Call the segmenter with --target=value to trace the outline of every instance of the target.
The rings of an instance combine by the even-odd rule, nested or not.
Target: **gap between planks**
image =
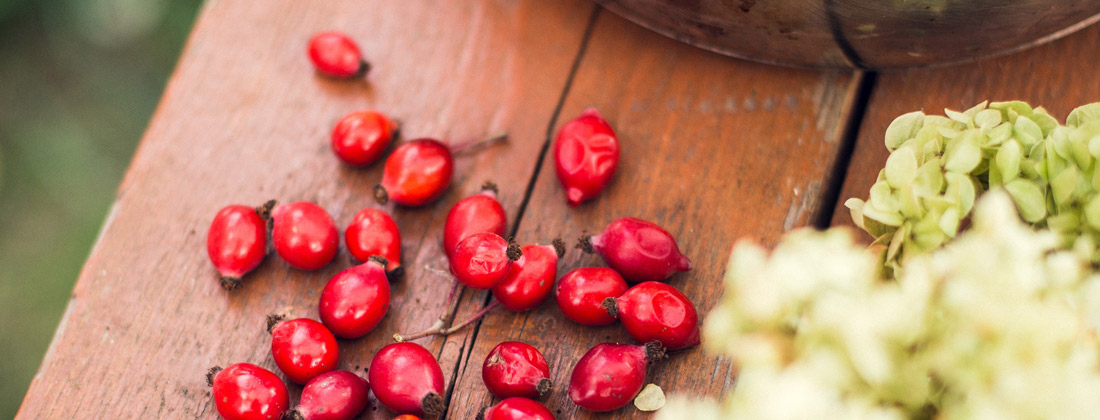
[[[826,229],[830,227],[848,173],[848,169],[860,132],[870,98],[875,86],[878,74],[872,71],[858,70],[853,73],[854,81],[848,102],[851,106],[844,122],[840,129],[838,149],[832,166],[828,171],[826,188],[821,197],[817,212],[812,219],[812,226],[817,229]]]
[[[582,61],[597,20],[603,8],[595,5],[589,17],[577,51],[560,95],[547,125],[545,136],[522,199],[516,214],[512,228],[508,235],[509,239],[514,237],[519,230],[525,211],[528,205],[546,157],[557,121],[566,99],[569,95],[572,84]],[[452,405],[451,397],[456,384],[468,365],[473,347],[476,342],[483,318],[477,321],[471,326],[472,330],[469,340],[464,343],[465,354],[461,356],[460,362],[455,364],[453,374],[445,389],[446,398],[445,409],[439,420],[446,420],[450,413]],[[480,307],[486,307],[494,296],[488,292]],[[437,358],[441,357],[443,349],[441,345]],[[459,305],[455,305],[455,316],[459,311]],[[456,299],[461,301],[461,293]],[[463,320],[453,320],[458,323]]]

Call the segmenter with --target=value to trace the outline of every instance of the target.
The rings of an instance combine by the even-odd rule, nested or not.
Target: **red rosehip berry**
[[[602,304],[605,299],[617,297],[628,291],[628,285],[624,280],[615,270],[604,267],[586,267],[573,270],[565,274],[560,280],[556,289],[556,302],[563,313],[570,319],[580,324],[596,326],[612,324],[616,319],[610,316]]]
[[[444,410],[443,394],[445,385],[441,367],[430,352],[418,344],[406,342],[389,344],[377,352],[372,359],[368,373],[370,386],[375,395],[382,404],[395,413],[434,417],[439,416]]]
[[[387,260],[386,270],[390,273],[390,277],[399,278],[403,275],[403,269],[400,264],[401,252],[401,237],[399,229],[393,219],[383,211],[371,208],[364,208],[357,213],[345,231],[345,239],[348,250],[357,261],[365,262],[372,256],[377,255],[383,257]]]
[[[285,384],[273,373],[258,366],[246,363],[238,363],[222,369],[218,367],[211,368],[207,375],[207,384],[212,387],[212,395],[219,415],[225,420],[267,420],[280,418],[289,407],[289,399]]]
[[[448,213],[444,227],[443,247],[448,259],[453,258],[454,250],[458,243],[472,234],[486,232],[493,233],[500,236],[504,236],[507,223],[505,210],[496,198],[497,194],[497,185],[487,181],[483,186],[481,192],[462,199],[453,206]]]
[[[559,180],[566,190],[568,205],[575,206],[598,195],[607,185],[617,169],[620,152],[620,146],[615,132],[594,108],[589,108],[576,118],[566,123],[557,133],[554,143],[555,170]]]
[[[651,281],[635,285],[617,298],[609,297],[604,301],[604,306],[610,315],[619,318],[627,332],[639,343],[658,341],[670,352],[694,346],[700,344],[700,332],[697,312],[691,301],[677,289],[665,283]]]
[[[373,257],[365,263],[343,270],[331,278],[322,292],[319,304],[320,321],[336,336],[347,339],[356,338],[366,334],[375,328],[385,315],[390,305],[390,287],[385,271],[386,262],[381,257]]]
[[[267,245],[267,224],[270,219],[270,212],[276,201],[272,200],[257,208],[240,205],[230,205],[220,210],[213,219],[207,235],[207,249],[209,258],[221,275],[220,282],[223,288],[230,291],[240,286],[243,276],[257,267],[266,255]]]
[[[276,251],[287,263],[296,268],[304,270],[316,270],[322,268],[331,262],[337,253],[339,241],[339,234],[334,221],[324,209],[314,203],[306,202],[295,202],[278,206],[273,210],[272,239]]]
[[[505,399],[496,405],[486,408],[478,417],[479,420],[555,420],[554,416],[550,410],[540,403],[527,398],[519,397],[513,397]]]
[[[320,73],[330,77],[341,78],[361,77],[369,71],[370,65],[365,61],[357,44],[345,34],[335,31],[329,31],[316,34],[309,40],[308,53],[315,68]]]
[[[335,126],[331,135],[331,145],[336,155],[343,161],[349,165],[356,166],[363,166],[371,164],[381,157],[391,142],[398,128],[397,124],[380,112],[367,110],[352,112],[341,118]]]
[[[539,398],[549,392],[552,388],[550,377],[549,367],[543,355],[534,347],[526,343],[510,341],[500,343],[489,352],[482,366],[482,374],[483,380],[490,392],[498,398],[517,397]]]
[[[457,245],[450,265],[451,271],[459,282],[469,287],[477,289],[489,289],[503,281],[512,267],[513,262],[522,256],[522,249],[517,245],[509,242],[494,233],[477,233],[466,238]]]
[[[533,309],[546,299],[552,292],[557,272],[557,264],[559,259],[564,253],[564,244],[558,239],[551,245],[526,245],[521,248],[522,256],[512,263],[512,267],[504,279],[492,288],[493,294],[509,311],[521,312]]]
[[[283,419],[290,420],[351,420],[360,414],[367,406],[370,389],[367,381],[354,373],[346,371],[339,370],[325,373],[318,376],[308,382],[303,389],[299,406],[295,409],[289,411]]]
[[[407,414],[403,414],[405,415],[400,415],[394,418],[393,420],[422,420],[418,417],[413,415]]]
[[[435,139],[423,138],[399,144],[387,159],[381,184],[375,187],[375,197],[382,205],[391,200],[399,204],[412,207],[425,205],[439,198],[450,185],[454,170],[453,156],[447,145]]]
[[[332,333],[321,323],[311,319],[303,318],[285,320],[279,315],[268,315],[268,329],[272,336],[271,349],[272,356],[279,369],[294,383],[305,384],[318,375],[332,370],[337,366],[339,359],[339,350],[337,342]]]
[[[687,257],[682,254],[674,238],[660,226],[644,220],[630,217],[625,217],[614,221],[600,234],[581,238],[578,247],[589,253],[598,252],[607,264],[621,274],[624,279],[631,282],[661,281],[675,273],[691,270],[691,264]]]
[[[654,363],[665,357],[665,351],[659,343],[652,342],[645,345],[632,345],[605,343],[594,346],[579,360],[572,371],[568,394],[571,400],[579,406],[588,410],[597,412],[615,410],[628,404],[641,390],[644,384],[647,364]]]

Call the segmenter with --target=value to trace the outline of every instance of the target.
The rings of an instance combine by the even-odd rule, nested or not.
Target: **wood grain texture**
[[[230,203],[256,204],[273,197],[285,202],[309,199],[328,209],[342,229],[360,208],[373,205],[370,188],[380,180],[381,164],[361,171],[340,165],[327,144],[331,127],[344,113],[363,108],[379,109],[402,121],[406,137],[430,136],[459,141],[477,139],[491,132],[510,131],[510,142],[457,158],[455,182],[444,199],[423,209],[396,209],[395,219],[402,230],[407,280],[394,286],[391,312],[377,329],[362,339],[341,342],[344,368],[366,367],[375,351],[391,341],[391,333],[427,326],[439,313],[451,281],[428,268],[447,270],[440,243],[443,219],[450,204],[471,193],[486,179],[498,179],[502,204],[513,215],[517,212],[595,5],[585,1],[492,1],[442,2],[419,0],[298,2],[294,1],[250,2],[220,0],[208,2],[123,183],[102,232],[80,276],[59,329],[19,413],[18,418],[217,418],[203,374],[210,365],[252,362],[274,370],[263,315],[277,310],[316,319],[317,298],[327,279],[350,264],[345,248],[330,267],[311,273],[294,270],[272,255],[233,294],[221,290],[205,252],[205,232],[219,208]],[[306,57],[306,42],[314,32],[338,28],[354,37],[375,67],[365,81],[333,81],[315,75]],[[449,381],[470,340],[469,333],[423,343],[440,356]],[[373,398],[365,419],[392,419]],[[467,298],[480,305],[484,294]],[[300,387],[291,386],[293,402]]]
[[[1094,25],[1070,36],[1018,54],[987,60],[972,64],[936,69],[920,69],[883,73],[879,75],[864,115],[845,180],[833,215],[832,224],[853,226],[849,211],[843,204],[846,199],[854,197],[865,199],[880,170],[884,167],[888,154],[883,142],[886,128],[898,116],[918,109],[930,114],[943,115],[943,109],[964,110],[985,100],[996,101],[1023,100],[1035,106],[1043,106],[1061,122],[1074,107],[1100,100],[1100,77],[1096,76],[1096,62],[1100,61],[1100,26]],[[874,238],[862,233],[859,238],[868,243]]]
[[[618,132],[623,149],[620,167],[611,184],[599,197],[576,208],[566,207],[564,193],[555,175],[551,155],[544,162],[516,237],[522,243],[546,243],[560,234],[572,242],[586,230],[596,233],[617,217],[632,216],[654,221],[670,231],[693,262],[693,271],[672,277],[669,282],[686,293],[704,317],[718,299],[730,248],[738,237],[772,245],[785,230],[809,224],[822,203],[818,196],[826,184],[839,144],[838,138],[858,80],[849,73],[783,69],[730,59],[677,43],[601,11],[554,129],[590,106],[598,108]],[[652,417],[630,406],[604,415],[579,410],[566,396],[572,366],[593,344],[631,341],[618,324],[597,328],[580,326],[563,317],[552,298],[529,313],[517,314],[498,309],[481,324],[470,360],[463,369],[453,395],[450,419],[472,419],[481,408],[495,402],[482,383],[481,366],[487,352],[500,341],[519,340],[540,348],[550,364],[555,390],[545,403],[561,419],[616,419]],[[715,396],[732,386],[734,377],[730,362],[695,348],[677,354],[649,372],[649,380],[662,386],[665,392]],[[572,250],[559,264],[559,276],[576,267],[604,265],[601,258]]]

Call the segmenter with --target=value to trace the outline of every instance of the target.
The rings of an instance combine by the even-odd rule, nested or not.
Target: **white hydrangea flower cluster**
[[[672,397],[657,419],[797,420],[810,418],[887,420],[1096,419],[1100,414],[1100,344],[1096,335],[1100,320],[1100,276],[1090,267],[1090,250],[1062,249],[1057,233],[1033,230],[1019,219],[1012,196],[997,190],[979,199],[971,227],[941,249],[912,257],[886,281],[877,276],[877,258],[853,242],[850,231],[840,228],[819,232],[805,230],[789,233],[770,255],[761,247],[743,242],[736,245],[728,269],[723,298],[706,319],[703,342],[710,351],[730,355],[741,370],[733,393],[720,403]]]
[[[1065,247],[1079,246],[1092,249],[1092,261],[1100,262],[1095,244],[1100,236],[1100,170],[1096,162],[1100,155],[1100,103],[1082,106],[1073,111],[1063,127],[1044,110],[1018,101],[980,104],[964,112],[945,110],[946,117],[913,112],[896,118],[886,131],[885,145],[891,153],[865,201],[853,198],[846,202],[855,223],[876,238],[876,243],[886,245],[885,266],[893,270],[909,256],[934,250],[956,235],[965,225],[977,196],[991,188],[1003,188],[1010,194],[1024,220],[1038,227],[1045,227],[1061,234]]]

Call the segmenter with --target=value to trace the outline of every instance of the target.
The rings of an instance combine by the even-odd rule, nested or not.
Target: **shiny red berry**
[[[401,414],[412,414],[420,416],[436,417],[444,411],[443,393],[445,384],[441,367],[430,352],[418,344],[406,342],[389,344],[377,352],[371,362],[368,373],[371,389],[382,404],[393,412]]]
[[[568,395],[573,402],[585,409],[598,412],[614,410],[626,405],[640,392],[645,382],[646,368],[648,364],[656,362],[665,357],[665,350],[657,343],[648,343],[644,345],[632,345],[605,343],[597,345],[588,351],[577,363],[572,371]]]
[[[221,285],[227,290],[236,289],[241,283],[241,278],[260,264],[266,255],[267,243],[267,222],[270,218],[270,211],[276,203],[272,200],[257,208],[240,205],[230,205],[220,210],[215,216],[208,231],[207,240],[207,249],[209,258],[221,276]]]
[[[377,255],[383,257],[387,260],[386,271],[393,273],[392,277],[400,277],[401,240],[400,232],[394,220],[385,212],[371,208],[364,208],[357,213],[345,231],[345,239],[348,250],[357,261],[366,262],[372,256]]]
[[[537,398],[549,392],[552,388],[549,367],[543,355],[534,347],[526,343],[510,341],[500,343],[489,352],[482,366],[482,374],[483,380],[490,392],[498,398],[517,397]]]
[[[589,108],[576,118],[566,123],[557,133],[554,143],[555,170],[559,180],[565,189],[568,205],[575,206],[598,195],[607,185],[618,167],[620,151],[618,139],[614,131],[596,109]]]
[[[514,261],[522,256],[521,247],[510,243],[495,233],[477,233],[466,238],[457,245],[450,265],[451,271],[459,282],[469,287],[477,289],[489,289],[503,281],[511,269]]]
[[[527,398],[519,397],[511,397],[503,400],[496,405],[487,408],[477,418],[481,420],[555,420],[554,416],[550,410],[540,403]]]
[[[375,198],[383,204],[391,200],[399,204],[412,207],[425,205],[439,198],[450,185],[454,170],[453,156],[448,146],[435,139],[421,138],[400,144],[387,159],[381,184],[375,187]]]
[[[365,61],[357,44],[345,34],[335,31],[329,31],[316,34],[309,40],[308,53],[313,64],[317,71],[324,75],[336,78],[342,78],[361,77],[369,71],[370,65]]]
[[[332,261],[338,250],[339,234],[334,221],[324,209],[314,203],[306,202],[296,202],[275,207],[273,211],[272,239],[276,251],[280,257],[293,267],[304,270],[316,270],[324,267]]]
[[[391,295],[389,283],[384,268],[385,262],[375,257],[365,263],[345,269],[331,278],[322,292],[319,304],[320,321],[337,337],[348,339],[356,338],[366,334],[375,328],[389,310]]]
[[[496,198],[497,194],[496,185],[486,181],[481,192],[465,198],[456,203],[449,211],[444,227],[443,246],[448,259],[453,258],[454,250],[458,243],[472,234],[486,232],[493,233],[500,236],[504,236],[507,223],[505,210]]]
[[[691,301],[682,293],[668,284],[653,281],[637,284],[617,298],[607,298],[604,303],[608,313],[619,318],[627,332],[640,344],[657,340],[670,352],[694,346],[700,344],[700,330],[697,312]]]
[[[582,237],[579,246],[586,252],[598,252],[608,265],[620,273],[625,280],[632,282],[661,281],[675,273],[691,270],[691,264],[687,257],[682,254],[674,238],[665,230],[652,222],[630,217],[625,217],[614,221],[600,234],[588,237]]]
[[[299,406],[286,414],[285,420],[351,420],[360,414],[367,406],[370,389],[367,381],[354,373],[346,371],[339,370],[325,373],[314,378],[303,388]]]
[[[581,324],[595,326],[612,324],[615,320],[614,316],[610,316],[602,304],[605,299],[617,297],[628,291],[628,285],[624,280],[615,270],[604,267],[586,267],[573,270],[565,274],[560,280],[556,289],[556,302],[563,313],[570,319]]]
[[[312,319],[302,318],[284,321],[281,316],[273,315],[268,318],[269,330],[272,334],[271,351],[273,359],[280,370],[294,383],[305,384],[318,375],[333,370],[339,362],[339,351],[337,341],[331,332],[321,323]]]
[[[210,369],[207,375],[207,382],[212,388],[212,395],[219,415],[225,420],[264,420],[279,419],[287,409],[289,405],[287,389],[281,380],[273,373],[256,365],[245,363],[238,363],[222,369],[218,367]]]
[[[418,417],[413,415],[407,414],[403,414],[405,415],[400,415],[394,418],[393,420],[422,420]]]
[[[559,259],[564,253],[564,244],[559,240],[555,240],[553,245],[526,245],[521,248],[522,256],[512,263],[512,267],[504,279],[492,288],[493,294],[509,311],[521,312],[533,309],[549,297],[552,291],[557,273],[557,264]]]
[[[398,127],[396,123],[389,119],[382,113],[368,110],[352,112],[339,120],[333,130],[331,137],[331,145],[336,155],[347,164],[354,166],[363,166],[371,164],[381,157],[391,142]]]

